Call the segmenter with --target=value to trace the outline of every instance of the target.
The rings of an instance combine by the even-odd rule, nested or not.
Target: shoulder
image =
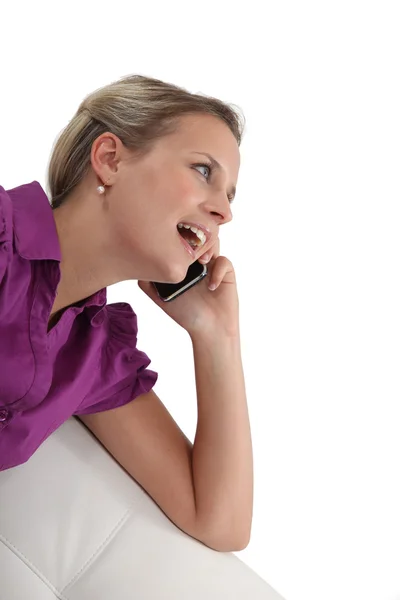
[[[103,306],[103,310],[96,314],[92,320],[92,324],[100,325],[102,343],[101,344],[98,368],[94,377],[92,387],[74,414],[78,415],[99,412],[120,406],[151,389],[158,379],[158,373],[148,368],[151,362],[150,357],[137,346],[138,323],[136,314],[128,303],[120,302]]]

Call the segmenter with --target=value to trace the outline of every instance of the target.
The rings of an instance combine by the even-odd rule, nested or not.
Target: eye
[[[206,177],[206,179],[208,182],[213,173],[213,165],[210,163],[196,163],[198,164],[194,164],[193,167],[204,167],[209,170],[209,175],[210,176]],[[233,202],[233,197],[229,196],[228,195],[228,200],[230,204]]]
[[[201,163],[193,165],[195,167],[205,167],[209,172],[209,177],[207,178],[208,180],[212,173],[212,168],[211,164],[204,163]]]

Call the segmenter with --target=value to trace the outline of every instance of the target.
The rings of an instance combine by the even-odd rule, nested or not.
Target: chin
[[[185,265],[181,263],[177,263],[166,266],[162,273],[163,281],[166,283],[179,283],[185,279],[189,266],[190,265]]]

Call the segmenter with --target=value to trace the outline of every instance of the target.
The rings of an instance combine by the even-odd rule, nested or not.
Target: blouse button
[[[5,422],[8,416],[8,411],[5,409],[0,409],[0,422]]]

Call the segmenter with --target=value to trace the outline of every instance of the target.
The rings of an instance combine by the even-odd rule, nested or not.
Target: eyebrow
[[[209,159],[211,163],[214,168],[220,171],[224,170],[223,169],[221,165],[213,156],[206,152],[192,152],[192,154],[201,154],[209,158]],[[230,196],[232,196],[232,200],[233,200],[236,194],[236,186],[232,185],[230,192]]]

